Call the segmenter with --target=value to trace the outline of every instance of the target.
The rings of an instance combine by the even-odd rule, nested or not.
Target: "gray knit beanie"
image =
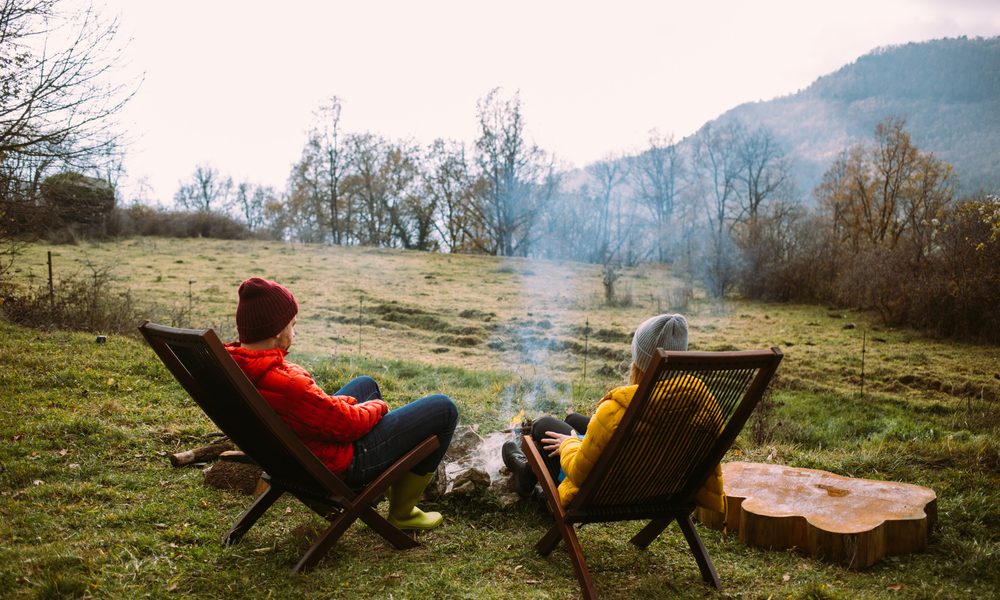
[[[679,314],[663,314],[651,318],[642,323],[637,329],[634,335],[631,348],[633,361],[638,368],[645,372],[651,361],[657,348],[662,348],[669,351],[686,351],[688,347],[688,325],[684,316]]]

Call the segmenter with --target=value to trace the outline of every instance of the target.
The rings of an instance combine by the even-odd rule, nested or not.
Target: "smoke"
[[[523,302],[523,317],[516,317],[503,326],[498,332],[505,354],[510,361],[509,366],[515,380],[503,390],[501,398],[501,416],[506,417],[521,414],[529,418],[536,418],[544,414],[563,414],[568,404],[567,385],[554,373],[555,353],[565,351],[563,345],[556,339],[557,321],[564,316],[563,308],[577,301],[576,287],[567,273],[549,261],[529,261],[508,259],[501,269],[512,273],[512,278],[518,286],[518,296]]]

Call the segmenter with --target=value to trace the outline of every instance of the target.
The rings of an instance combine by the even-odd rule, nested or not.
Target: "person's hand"
[[[559,449],[562,441],[570,437],[576,437],[551,431],[546,431],[545,434],[541,441],[544,449],[549,452],[549,456],[555,457],[559,455]]]

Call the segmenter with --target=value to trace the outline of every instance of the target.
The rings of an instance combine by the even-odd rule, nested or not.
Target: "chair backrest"
[[[657,510],[691,504],[698,490],[732,444],[772,378],[782,357],[780,350],[773,348],[765,351],[719,352],[669,352],[660,350],[639,385],[617,428],[567,512],[583,512],[595,517],[613,518],[640,515],[657,516]]]
[[[238,447],[258,464],[270,477],[288,487],[308,493],[328,495],[350,495],[350,491],[304,444],[261,396],[226,350],[214,331],[176,328],[159,325],[146,321],[139,328],[146,340],[169,370],[206,414]]]

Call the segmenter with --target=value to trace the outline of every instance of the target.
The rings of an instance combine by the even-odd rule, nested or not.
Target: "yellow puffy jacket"
[[[558,489],[561,505],[566,506],[574,498],[619,424],[638,386],[630,385],[616,388],[607,393],[598,404],[596,412],[589,423],[586,435],[583,440],[573,437],[567,438],[560,446],[560,460],[565,476]],[[669,386],[670,393],[679,392],[676,397],[688,399],[687,406],[671,405],[672,411],[680,418],[686,419],[689,426],[705,428],[718,435],[722,428],[722,416],[717,402],[701,380],[690,375],[659,384]],[[717,464],[714,471],[710,474],[696,495],[696,505],[725,514],[725,501],[721,469]],[[649,424],[640,422],[634,431],[638,433]]]

